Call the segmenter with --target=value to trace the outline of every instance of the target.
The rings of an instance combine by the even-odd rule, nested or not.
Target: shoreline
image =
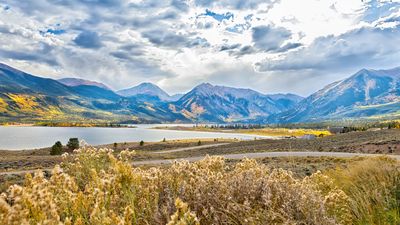
[[[199,141],[203,143],[208,143],[215,142],[220,143],[224,142],[225,143],[229,143],[243,141],[252,141],[250,140],[244,140],[232,138],[190,138],[186,139],[182,138],[180,139],[170,139],[165,141],[165,142],[162,140],[158,141],[154,141],[144,142],[146,146],[160,144],[191,144],[196,143]],[[21,154],[25,153],[26,154],[37,152],[50,151],[51,147],[52,146],[49,146],[40,148],[22,149],[15,150],[5,149],[0,149],[0,158],[2,153],[11,153],[12,155],[21,153]],[[92,145],[87,145],[96,148],[113,148],[114,143],[118,143],[116,144],[120,146],[128,145],[132,145],[136,147],[140,145],[140,141],[132,142],[134,141],[129,141],[125,142],[117,142],[104,144]]]

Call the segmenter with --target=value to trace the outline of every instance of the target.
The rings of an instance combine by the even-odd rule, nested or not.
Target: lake
[[[234,138],[246,140],[253,139],[261,136],[252,135],[229,133],[186,131],[162,130],[150,129],[157,126],[177,126],[173,124],[168,125],[164,124],[153,125],[144,124],[140,125],[133,125],[137,128],[108,128],[90,127],[86,128],[82,127],[24,127],[0,126],[0,150],[17,150],[41,148],[52,146],[56,141],[60,141],[65,145],[70,137],[76,137],[86,142],[91,145],[95,145],[108,144],[116,142],[131,142],[140,141],[151,142],[162,141],[165,137],[167,140],[178,139],[203,138]],[[191,124],[186,124],[185,126],[194,126]]]

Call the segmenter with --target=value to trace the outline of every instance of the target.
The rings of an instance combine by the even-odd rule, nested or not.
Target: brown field
[[[185,151],[179,152],[169,153],[161,155],[155,155],[145,151],[137,151],[137,156],[138,160],[155,159],[169,159],[209,155],[215,155],[241,153],[265,152],[284,151],[309,151],[332,152],[372,153],[373,154],[400,154],[400,129],[392,129],[390,130],[369,131],[359,132],[354,132],[323,137],[312,140],[296,139],[265,139],[249,141],[241,141],[222,146]]]
[[[53,156],[49,154],[51,147],[46,148],[31,150],[12,151],[4,150],[0,150],[0,172],[3,171],[26,170],[35,169],[50,168],[61,161],[61,156]],[[107,148],[114,149],[116,153],[126,149],[135,150],[138,152],[143,152],[143,155],[147,155],[150,151],[157,151],[174,149],[198,146],[198,141],[201,141],[201,145],[208,145],[218,143],[229,143],[238,142],[238,140],[230,139],[187,139],[183,140],[169,140],[158,142],[145,142],[143,146],[140,146],[139,142],[131,142],[117,143],[116,149],[114,143],[96,146],[99,148]],[[137,158],[141,158],[141,154],[139,154]]]

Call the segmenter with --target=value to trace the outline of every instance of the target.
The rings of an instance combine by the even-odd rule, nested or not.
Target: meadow
[[[0,196],[0,224],[178,224],[182,225],[191,224],[398,224],[400,220],[400,166],[397,161],[384,157],[353,160],[344,167],[339,167],[315,172],[308,176],[300,177],[294,176],[292,172],[279,168],[272,168],[255,160],[245,159],[239,162],[227,163],[222,157],[208,157],[196,163],[179,162],[167,167],[154,167],[148,168],[132,167],[130,160],[135,157],[135,151],[122,151],[118,154],[107,148],[98,149],[90,147],[84,147],[71,154],[64,154],[62,163],[54,167],[51,174],[47,176],[40,172],[26,175],[24,184],[11,186]]]

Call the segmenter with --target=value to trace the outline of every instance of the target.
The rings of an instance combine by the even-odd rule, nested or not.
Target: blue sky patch
[[[48,33],[56,35],[60,35],[66,33],[66,31],[62,29],[49,29],[45,32]]]
[[[225,13],[223,14],[219,14],[211,11],[207,9],[206,8],[206,12],[203,14],[201,15],[209,16],[220,22],[224,20],[234,19],[232,18],[234,18],[234,14],[230,12]]]
[[[66,30],[62,29],[54,29],[50,28],[44,31],[40,31],[38,32],[42,35],[48,34],[59,35],[66,33]]]

